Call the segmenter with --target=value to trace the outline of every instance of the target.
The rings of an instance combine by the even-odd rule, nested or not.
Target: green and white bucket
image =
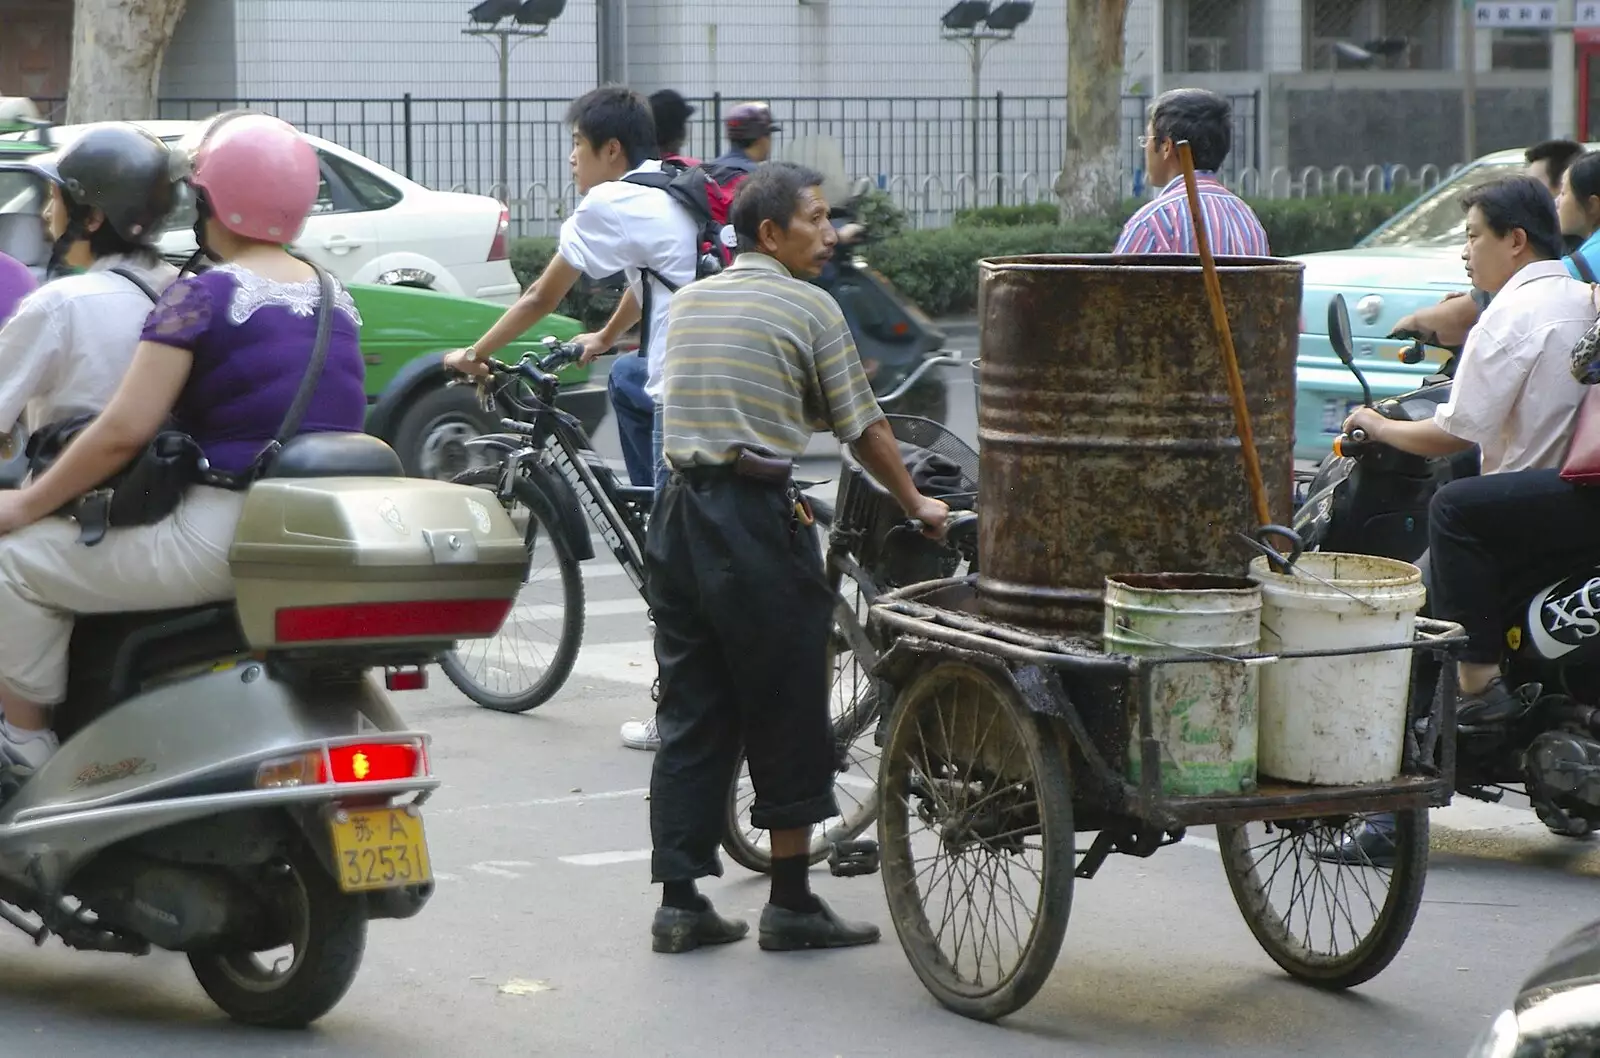
[[[1256,666],[1223,660],[1157,666],[1151,671],[1154,735],[1162,742],[1162,791],[1172,796],[1246,792],[1254,788],[1257,773],[1258,681]],[[1151,658],[1191,655],[1196,652],[1225,656],[1258,652],[1262,598],[1259,586],[1247,579],[1203,574],[1117,574],[1105,579],[1104,644],[1106,651]],[[1136,783],[1142,777],[1139,737],[1136,721],[1131,732],[1127,779]]]

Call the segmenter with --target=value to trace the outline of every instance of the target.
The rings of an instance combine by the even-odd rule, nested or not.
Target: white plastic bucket
[[[1258,691],[1256,667],[1221,660],[1157,666],[1151,672],[1154,734],[1162,743],[1161,790],[1174,795],[1237,793],[1253,788],[1257,770]],[[1104,647],[1111,652],[1158,658],[1201,652],[1220,655],[1250,654],[1258,649],[1262,603],[1260,589],[1247,579],[1199,574],[1118,574],[1105,579]],[[1135,723],[1130,738],[1128,780],[1138,782],[1142,771],[1138,727]]]
[[[1261,679],[1259,761],[1261,774],[1286,781],[1320,785],[1340,785],[1389,781],[1401,773],[1413,652],[1399,651],[1277,661],[1267,665]],[[1250,563],[1250,577],[1262,587],[1261,652],[1337,649],[1410,642],[1414,634],[1415,615],[1426,599],[1419,568],[1409,563],[1382,557],[1335,553],[1302,554],[1287,575],[1270,569],[1264,555]]]

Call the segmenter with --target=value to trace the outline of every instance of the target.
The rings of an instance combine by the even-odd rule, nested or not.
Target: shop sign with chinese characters
[[[1474,21],[1477,28],[1485,29],[1551,30],[1561,28],[1589,28],[1600,27],[1600,0],[1579,0],[1574,6],[1574,18],[1572,24],[1558,21],[1558,4],[1552,0],[1537,0],[1533,2],[1514,3],[1479,0],[1474,4]]]

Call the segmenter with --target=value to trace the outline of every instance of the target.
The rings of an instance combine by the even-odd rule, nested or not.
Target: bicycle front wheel
[[[864,636],[869,606],[861,584],[829,561],[829,572],[837,597],[834,629],[829,649],[833,678],[831,705],[835,752],[835,794],[841,812],[813,829],[809,861],[814,865],[827,859],[835,843],[858,838],[876,820],[879,806],[877,783],[880,750],[877,744],[882,713],[877,681],[870,673],[871,660],[860,657],[852,645],[853,637]],[[750,813],[755,797],[746,759],[742,754],[727,799],[723,850],[731,859],[750,870],[765,874],[771,870],[770,833],[751,824]]]
[[[510,499],[502,501],[517,527],[523,531],[531,561],[526,580],[504,625],[493,638],[461,641],[441,659],[441,667],[451,682],[476,704],[501,712],[522,713],[546,703],[568,679],[581,644],[586,614],[583,578],[570,541],[559,529],[553,504],[531,479],[520,476],[513,479]],[[498,490],[502,478],[501,467],[474,468],[454,477],[453,483]]]

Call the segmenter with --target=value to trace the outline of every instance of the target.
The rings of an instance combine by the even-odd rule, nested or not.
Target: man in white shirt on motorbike
[[[1490,182],[1468,193],[1466,240],[1463,256],[1472,284],[1494,297],[1468,335],[1449,399],[1429,421],[1390,420],[1371,408],[1360,408],[1345,421],[1344,432],[1363,430],[1371,440],[1421,456],[1444,456],[1479,446],[1482,475],[1559,468],[1570,444],[1586,389],[1571,375],[1571,350],[1597,317],[1589,285],[1572,279],[1561,258],[1565,251],[1554,203],[1538,180],[1522,175]],[[1393,863],[1392,818],[1378,814],[1341,845],[1324,851],[1318,857],[1354,865],[1386,866]],[[1462,663],[1459,669],[1461,698],[1457,715],[1500,714],[1510,709],[1509,692],[1498,679],[1499,665]],[[1427,555],[1419,560],[1431,589],[1447,571],[1431,567]]]

